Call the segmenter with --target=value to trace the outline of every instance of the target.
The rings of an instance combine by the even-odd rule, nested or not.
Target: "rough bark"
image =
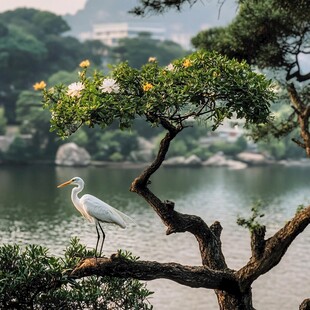
[[[80,263],[73,271],[71,275],[78,278],[92,275],[105,276],[115,276],[123,278],[133,278],[141,280],[151,280],[163,278],[171,280],[183,285],[195,288],[199,288],[220,289],[225,290],[231,293],[238,291],[238,284],[232,272],[212,270],[203,266],[186,266],[176,263],[161,263],[154,261],[144,261],[140,260],[136,261],[123,258],[117,254],[113,254],[110,258],[88,258],[80,262]]]
[[[221,234],[222,228],[219,222],[214,223],[209,227],[199,216],[184,214],[176,211],[174,203],[170,201],[161,201],[148,187],[151,177],[161,165],[169,148],[170,143],[182,128],[173,126],[168,122],[162,121],[163,126],[168,132],[161,142],[158,154],[152,164],[148,167],[132,182],[130,190],[141,196],[153,209],[167,228],[166,232],[167,236],[173,233],[188,232],[194,235],[198,243],[201,256],[202,266],[186,266],[174,263],[162,263],[146,261],[131,261],[115,255],[110,258],[92,258],[83,260],[72,272],[73,277],[82,277],[92,275],[105,275],[119,277],[129,277],[144,280],[149,280],[165,278],[190,287],[201,287],[215,291],[220,309],[225,310],[253,310],[251,285],[259,276],[267,272],[278,264],[292,242],[307,226],[310,222],[310,206],[299,212],[277,232],[270,239],[265,240],[266,227],[262,226],[254,229],[251,236],[251,245],[252,255],[248,263],[238,271],[228,269],[222,250],[221,241]]]
[[[277,265],[280,261],[286,252],[289,246],[300,233],[309,225],[310,221],[310,206],[301,211],[296,214],[292,219],[293,220],[287,222],[283,228],[282,228],[271,237],[265,241],[264,247],[259,257],[252,255],[248,263],[237,272],[238,278],[242,279],[241,286],[246,288],[250,285],[260,276],[264,274]]]
[[[310,299],[305,299],[302,303],[299,308],[299,310],[310,310]]]
[[[300,129],[300,137],[302,138],[302,142],[297,140],[292,140],[296,143],[301,147],[305,149],[307,156],[310,157],[310,139],[309,124],[310,110],[310,106],[304,104],[297,92],[295,87],[293,83],[292,83],[288,85],[288,91],[290,99],[292,103],[292,105],[297,115],[298,122]]]
[[[158,154],[152,164],[143,171],[132,183],[130,190],[143,197],[158,215],[167,228],[166,234],[168,235],[173,233],[182,232],[190,232],[195,236],[198,242],[200,250],[203,265],[216,270],[221,270],[227,268],[227,267],[221,246],[220,233],[222,229],[219,222],[215,223],[210,230],[208,226],[200,217],[193,215],[182,214],[174,210],[174,204],[163,202],[157,196],[153,194],[147,186],[150,178],[158,169],[164,160],[169,147],[170,143],[182,128],[177,128],[165,121],[166,122],[162,122],[163,127],[168,131],[166,135],[161,141]]]

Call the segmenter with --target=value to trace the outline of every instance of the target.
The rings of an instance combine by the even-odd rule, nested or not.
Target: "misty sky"
[[[42,10],[46,10],[60,15],[67,14],[75,14],[77,10],[82,9],[87,1],[85,0],[0,0],[0,13],[9,10],[13,10],[19,7],[23,7],[34,8]]]

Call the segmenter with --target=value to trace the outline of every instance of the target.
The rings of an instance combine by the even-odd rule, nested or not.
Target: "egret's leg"
[[[96,223],[97,238],[97,240],[95,252],[95,257],[97,257],[97,250],[99,242],[100,236],[100,234]]]
[[[100,224],[100,222],[98,222],[99,227],[102,233],[102,237],[103,237],[100,249],[100,253],[99,256],[101,256],[103,246],[105,238],[105,234]]]

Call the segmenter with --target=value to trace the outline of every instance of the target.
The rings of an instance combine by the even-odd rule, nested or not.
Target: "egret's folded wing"
[[[111,206],[110,207],[114,209],[112,210],[115,210],[125,221],[135,223],[134,219],[129,216],[126,214],[122,212],[117,209],[116,209]]]
[[[85,210],[89,215],[100,221],[109,223],[113,223],[118,225],[123,228],[127,227],[126,226],[126,223],[122,216],[123,213],[122,213],[94,196],[90,195],[84,195],[81,199],[82,202]]]

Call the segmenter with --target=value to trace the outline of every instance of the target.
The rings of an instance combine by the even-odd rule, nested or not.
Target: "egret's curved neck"
[[[71,196],[72,201],[75,207],[76,207],[79,211],[81,207],[80,204],[80,200],[78,196],[79,193],[83,190],[84,186],[84,184],[78,184],[78,186],[77,186],[72,189]]]

